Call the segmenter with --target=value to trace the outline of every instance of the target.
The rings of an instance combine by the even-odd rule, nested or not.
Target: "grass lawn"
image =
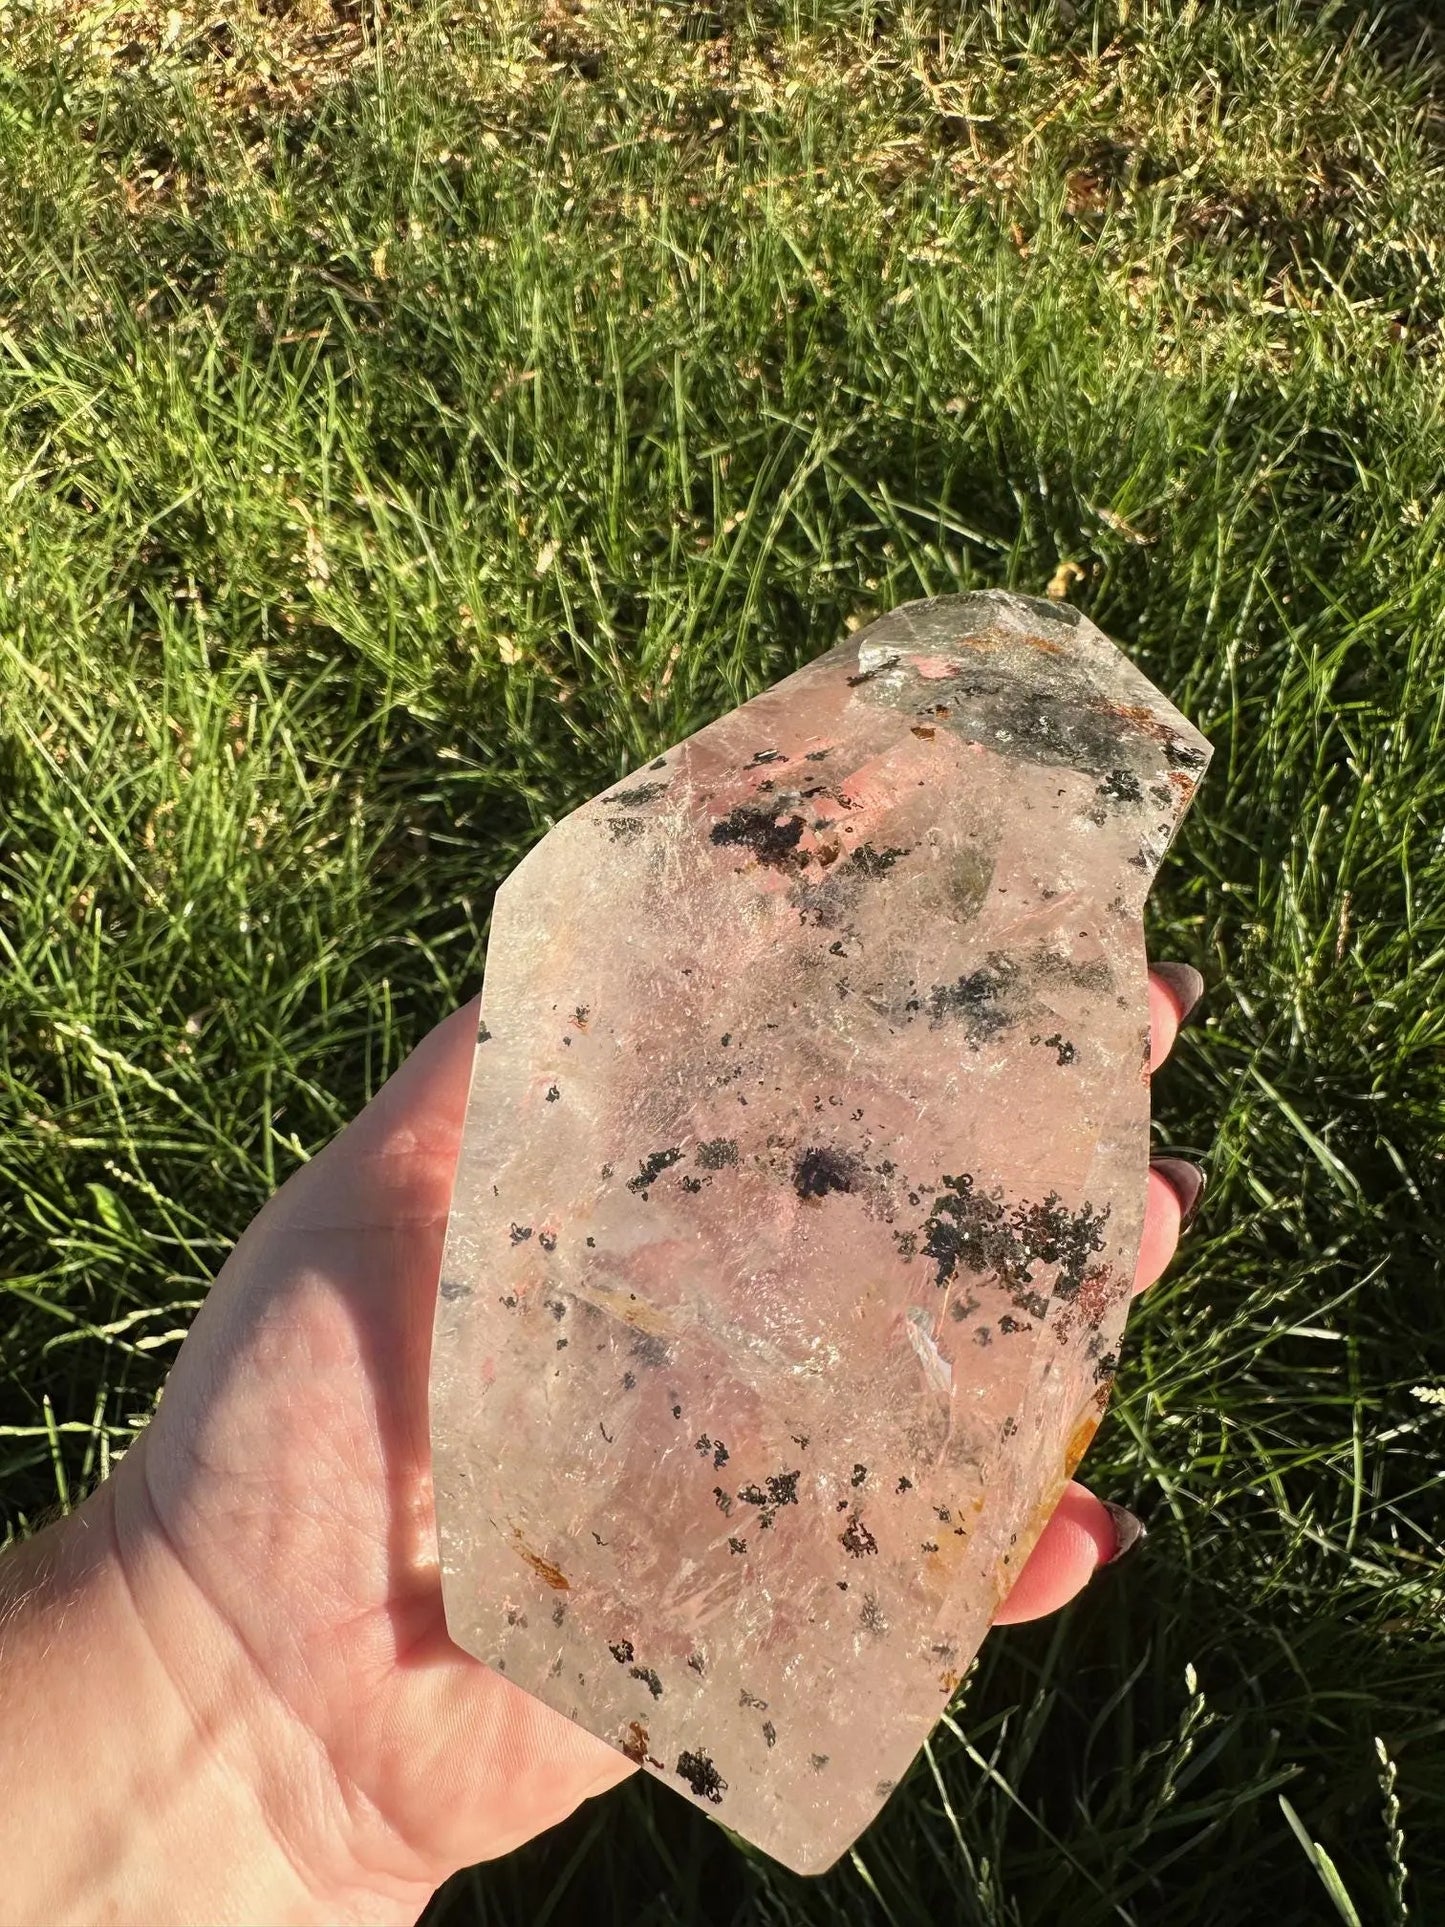
[[[660,1787],[634,1785],[508,1860],[452,1882],[426,1918],[440,1924],[853,1923],[1198,1927],[1445,1919],[1445,494],[1443,68],[1423,8],[1167,1],[946,8],[835,0],[420,9],[354,0],[0,4],[0,1516],[13,1535],[85,1488],[141,1426],[207,1281],[263,1197],[356,1109],[423,1030],[479,983],[492,889],[564,811],[900,599],[981,585],[1063,589],[1126,645],[1217,745],[1214,768],[1153,900],[1153,953],[1198,962],[1213,989],[1156,1090],[1160,1138],[1207,1156],[1209,1200],[1173,1274],[1136,1315],[1115,1405],[1086,1467],[1094,1487],[1147,1516],[1147,1546],[1056,1621],[995,1635],[917,1770],[849,1861],[810,1883],[747,1854]]]

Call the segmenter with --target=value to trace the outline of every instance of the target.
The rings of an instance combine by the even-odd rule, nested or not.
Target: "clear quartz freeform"
[[[432,1380],[433,1458],[448,1626],[455,1641],[798,1871],[822,1871],[877,1813],[939,1717],[1099,1420],[1114,1369],[1139,1239],[1147,1175],[1148,1017],[1141,911],[1154,872],[1208,760],[1208,745],[1098,630],[1071,608],[987,593],[906,604],[571,814],[531,851],[497,893],[476,1060],[440,1284]]]

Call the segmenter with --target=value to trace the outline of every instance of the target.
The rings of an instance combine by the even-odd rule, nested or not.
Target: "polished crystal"
[[[1153,875],[1209,758],[1208,745],[1095,626],[1066,605],[986,593],[906,604],[625,779],[553,827],[496,896],[474,1073],[440,1286],[431,1390],[435,1478],[448,1623],[454,1640],[796,1870],[820,1871],[848,1847],[886,1800],[948,1701],[1099,1421],[1115,1366],[1141,1228],[1148,1155],[1148,1012],[1141,910]]]

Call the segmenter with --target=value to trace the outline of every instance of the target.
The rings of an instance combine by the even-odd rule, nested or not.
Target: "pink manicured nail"
[[[1206,982],[1201,973],[1191,965],[1178,962],[1163,962],[1152,965],[1153,974],[1162,979],[1180,1009],[1180,1027],[1186,1025],[1206,991]]]
[[[1134,1548],[1147,1534],[1143,1521],[1129,1510],[1113,1502],[1101,1501],[1113,1525],[1115,1536],[1115,1550],[1102,1563],[1108,1566],[1116,1563]]]
[[[1151,1158],[1150,1167],[1162,1176],[1176,1195],[1181,1213],[1180,1233],[1186,1232],[1195,1221],[1206,1186],[1206,1174],[1199,1165],[1186,1158],[1167,1154]]]

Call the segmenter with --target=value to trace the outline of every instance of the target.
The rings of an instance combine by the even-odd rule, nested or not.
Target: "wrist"
[[[266,1690],[244,1650],[194,1589],[147,1519],[140,1447],[77,1512],[0,1559],[0,1758],[6,1762],[6,1798],[0,1802],[0,1863],[8,1869],[0,1923],[54,1922],[195,1923],[382,1924],[415,1920],[430,1888],[357,1867],[346,1849],[345,1797],[323,1753]]]

